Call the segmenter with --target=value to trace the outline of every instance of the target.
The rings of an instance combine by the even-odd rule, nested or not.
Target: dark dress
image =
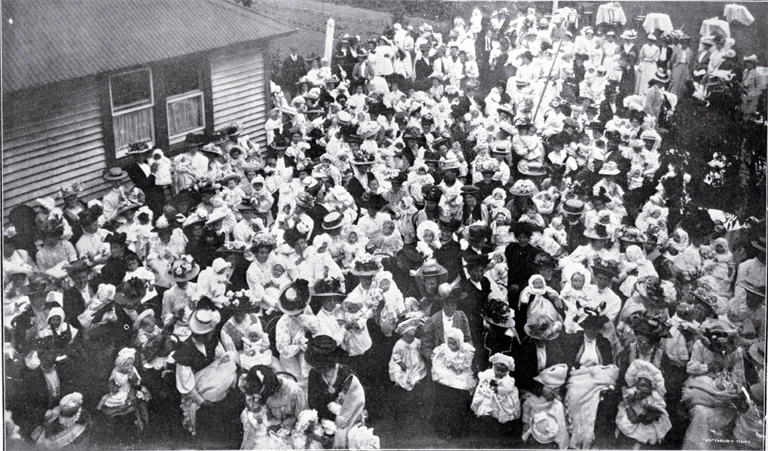
[[[539,250],[530,245],[522,246],[517,243],[510,243],[505,250],[505,257],[509,268],[508,275],[508,299],[510,307],[515,310],[516,328],[519,336],[523,338],[524,334],[523,328],[525,321],[524,312],[520,312],[517,308],[519,301],[519,295],[522,290],[528,283],[529,278],[533,275],[538,273],[534,260]],[[513,289],[513,285],[517,285],[518,289]]]
[[[230,444],[225,448],[238,447],[242,439],[242,424],[239,417],[244,404],[244,395],[238,390],[231,388],[224,399],[207,407],[200,407],[197,413],[196,431],[198,440],[205,442],[206,438],[217,444]],[[177,364],[190,367],[194,373],[204,369],[216,360],[215,351],[219,342],[218,333],[209,342],[205,344],[206,356],[198,350],[190,337],[179,344],[174,355]]]
[[[130,179],[136,187],[140,188],[146,196],[145,203],[153,213],[155,218],[159,217],[163,212],[163,208],[166,203],[165,195],[162,187],[156,185],[155,180],[155,174],[151,173],[147,176],[138,163],[133,163],[126,170]]]
[[[121,284],[127,271],[126,258],[130,255],[136,255],[131,251],[126,250],[125,255],[121,258],[117,258],[110,256],[102,269],[101,274],[102,283],[109,284],[116,286]]]

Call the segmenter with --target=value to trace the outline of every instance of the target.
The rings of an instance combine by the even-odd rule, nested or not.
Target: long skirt
[[[635,94],[640,95],[645,95],[649,88],[648,83],[655,73],[658,67],[656,63],[651,61],[641,61],[639,65],[637,72],[637,76],[635,88]]]

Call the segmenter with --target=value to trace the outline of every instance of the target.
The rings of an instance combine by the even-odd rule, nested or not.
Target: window
[[[166,100],[167,106],[167,112],[168,132],[170,144],[174,144],[183,141],[187,133],[202,131],[205,127],[204,102],[203,92],[201,88],[199,64],[177,65],[173,71],[167,71],[166,84],[168,95]]]
[[[154,119],[153,115],[154,97],[152,82],[152,74],[150,69],[146,68],[110,76],[109,81],[111,105],[112,111],[116,158],[124,157],[130,144],[137,141],[149,141],[154,142]]]

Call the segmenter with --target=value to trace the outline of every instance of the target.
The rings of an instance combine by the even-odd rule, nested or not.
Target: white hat
[[[506,366],[510,372],[515,370],[515,363],[514,359],[510,356],[505,355],[501,353],[495,353],[489,358],[489,362],[493,364],[500,364]]]
[[[189,327],[193,334],[205,334],[214,330],[220,321],[221,319],[220,313],[216,311],[205,309],[195,310],[189,321]]]
[[[212,263],[212,268],[216,273],[220,273],[224,270],[229,268],[233,265],[222,258],[216,258]]]

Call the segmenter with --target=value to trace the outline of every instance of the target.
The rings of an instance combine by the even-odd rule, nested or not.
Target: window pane
[[[133,106],[152,103],[152,95],[150,75],[149,70],[140,70],[110,77],[113,109],[120,109]]]
[[[202,93],[200,95],[185,99],[168,102],[168,122],[169,136],[174,136],[187,133],[193,130],[202,128],[204,127]]]
[[[145,140],[153,141],[153,116],[152,107],[143,109],[119,115],[113,117],[115,143],[115,147],[118,151],[118,158],[122,156],[120,150],[127,148],[130,143]]]
[[[200,71],[197,65],[190,64],[188,65],[180,65],[174,66],[171,70],[167,70],[166,73],[167,92],[168,96],[173,96],[201,89],[200,82]]]

